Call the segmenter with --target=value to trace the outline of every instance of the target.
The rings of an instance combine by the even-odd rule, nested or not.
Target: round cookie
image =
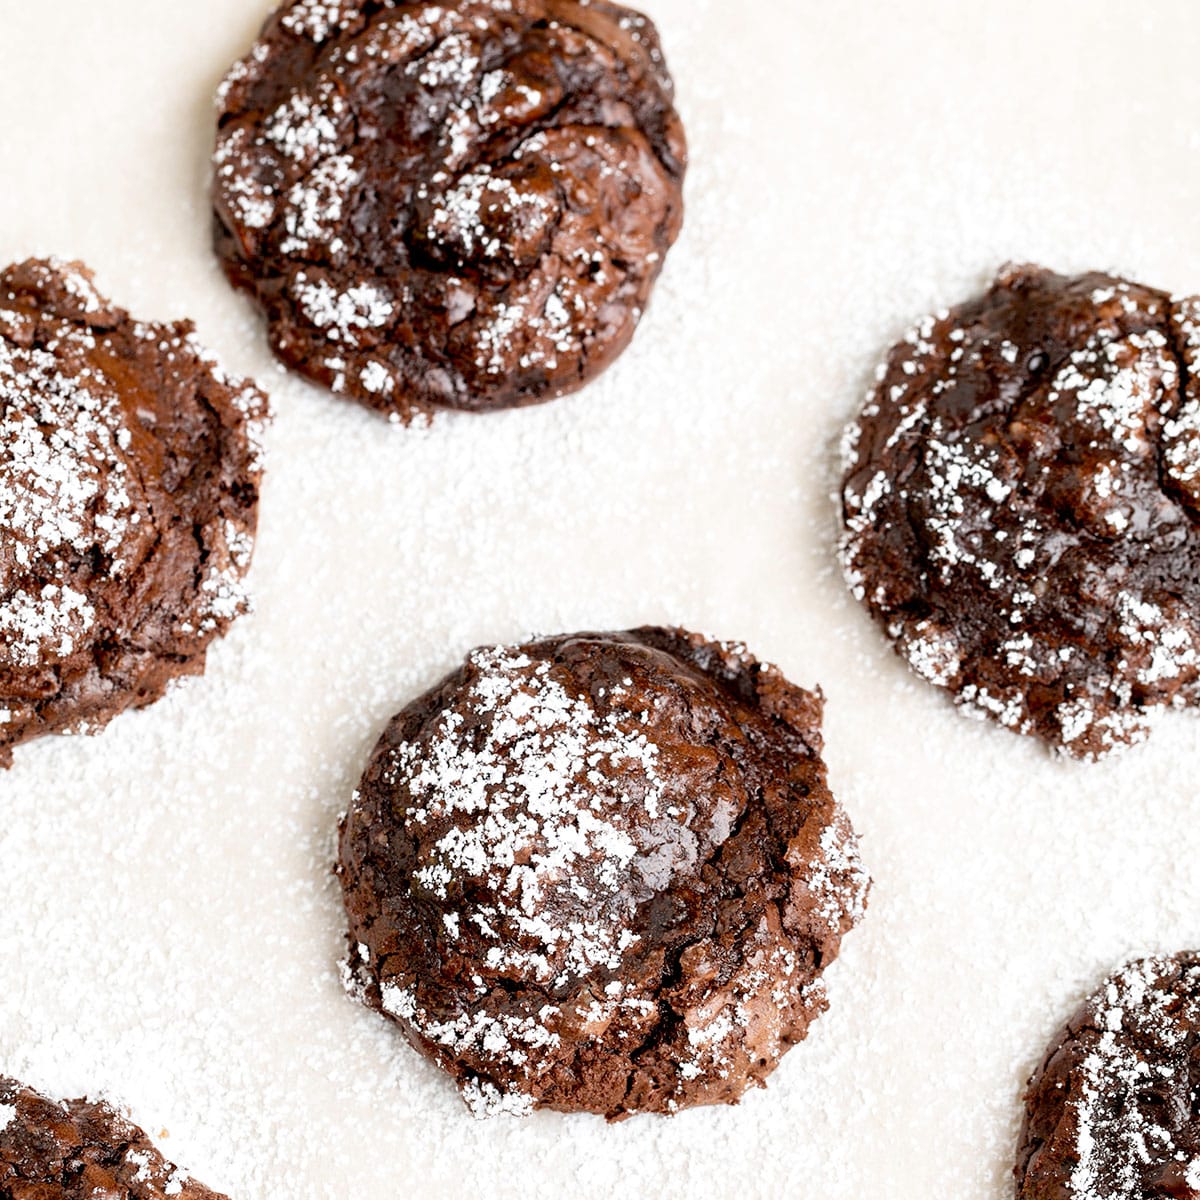
[[[191,1179],[185,1172],[166,1161],[143,1132],[104,1103],[76,1100],[58,1104],[8,1078],[0,1076],[0,1195],[15,1200],[228,1200]]]
[[[845,437],[843,563],[851,586],[917,673],[953,693],[961,707],[1081,758],[1095,758],[1145,737],[1149,710],[1200,701],[1200,400],[1196,372],[1200,303],[1096,273],[1070,279],[1027,265],[1006,268],[984,296],[924,321],[893,349],[860,417]]]
[[[656,31],[646,18],[607,0],[446,0],[405,4],[388,0],[295,0],[273,13],[252,51],[232,69],[220,91],[214,189],[216,250],[231,281],[254,296],[267,314],[271,344],[285,364],[399,421],[439,407],[480,411],[541,402],[577,389],[604,370],[629,343],[681,223],[686,144]]]
[[[1018,1200],[1145,1200],[1154,1197],[1200,1200],[1200,1121],[1195,1100],[1200,1083],[1200,955],[1189,953],[1170,958],[1149,958],[1127,964],[1090,997],[1054,1041],[1028,1087],[1016,1171]]]
[[[225,376],[195,343],[190,323],[164,325],[136,322],[96,292],[90,272],[78,265],[32,260],[0,272],[0,766],[11,766],[13,747],[45,734],[100,730],[115,714],[156,701],[175,677],[203,672],[207,647],[246,608],[241,582],[251,555],[261,474],[259,436],[267,400],[254,386]]]
[[[675,630],[647,628],[625,633],[581,634],[474,651],[459,670],[396,717],[380,740],[341,827],[339,872],[350,926],[347,983],[352,993],[399,1024],[412,1044],[451,1075],[475,1115],[525,1114],[536,1108],[594,1112],[613,1118],[736,1101],[750,1084],[761,1084],[827,1005],[820,975],[864,910],[869,883],[849,821],[827,787],[820,728],[823,701],[737,647]]]

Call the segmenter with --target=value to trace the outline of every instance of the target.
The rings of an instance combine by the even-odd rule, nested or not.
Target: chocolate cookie
[[[686,148],[656,30],[646,18],[607,0],[444,0],[404,4],[391,0],[292,0],[269,18],[257,44],[232,70],[222,88],[215,165],[216,248],[231,282],[254,295],[268,316],[272,346],[285,363],[315,380],[400,420],[437,407],[484,410],[536,403],[574,391],[606,368],[629,343],[681,222]]]
[[[1055,1040],[1029,1085],[1016,1171],[1019,1200],[1145,1200],[1155,1198],[1200,1199],[1200,1118],[1196,1100],[1200,1084],[1200,956],[1190,953],[1171,958],[1150,958],[1130,963],[1105,983],[1084,1005]]]
[[[1196,379],[1199,303],[1097,273],[1067,279],[1036,267],[1009,267],[982,298],[927,319],[891,352],[865,409],[845,438],[843,562],[851,585],[920,676],[953,692],[961,707],[1083,758],[1095,758],[1145,737],[1149,710],[1200,702],[1200,393]]]
[[[79,1100],[58,1104],[8,1078],[0,1077],[0,1195],[7,1200],[226,1200],[166,1161],[141,1130],[105,1104]]]
[[[190,323],[162,325],[137,322],[99,295],[83,266],[33,260],[0,272],[0,766],[11,765],[13,747],[44,734],[98,730],[119,712],[156,701],[175,677],[203,672],[206,649],[246,607],[241,582],[252,552],[260,475],[258,438],[267,400],[253,385],[226,377],[195,343]]]
[[[820,729],[822,702],[744,651],[676,630],[648,628],[626,633],[577,635],[475,651],[458,671],[395,718],[379,743],[342,825],[339,869],[350,925],[349,986],[364,1002],[396,1021],[414,1046],[452,1075],[475,1115],[525,1114],[536,1108],[596,1112],[610,1118],[736,1101],[750,1084],[761,1084],[826,1006],[820,975],[864,910],[868,884],[850,822],[827,788]]]

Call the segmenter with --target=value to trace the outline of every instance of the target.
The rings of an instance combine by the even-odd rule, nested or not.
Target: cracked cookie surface
[[[1200,956],[1191,953],[1133,961],[1117,972],[1089,998],[1053,1042],[1028,1087],[1016,1171],[1018,1200],[1200,1200],[1200,1123],[1195,1102],[1200,1079]]]
[[[864,410],[845,435],[842,557],[849,583],[918,675],[953,692],[960,707],[1081,758],[1096,758],[1144,738],[1151,710],[1200,703],[1200,403],[1195,370],[1200,343],[1200,303],[1098,273],[1068,279],[1036,267],[1010,267],[980,299],[928,318],[893,349]]]
[[[99,730],[121,711],[150,704],[179,676],[202,672],[208,645],[246,608],[242,581],[252,550],[261,472],[259,438],[267,400],[253,385],[226,377],[197,344],[189,322],[167,325],[137,322],[96,292],[90,272],[77,264],[32,260],[0,272],[0,766],[11,766],[13,747],[45,734]]]
[[[737,647],[674,630],[648,628],[625,633],[576,635],[475,651],[458,671],[395,718],[381,738],[342,825],[339,870],[350,927],[347,984],[365,1003],[398,1022],[413,1045],[451,1074],[475,1115],[525,1114],[536,1108],[596,1112],[611,1118],[736,1101],[750,1084],[761,1084],[826,1004],[820,975],[864,910],[869,885],[849,820],[827,788],[820,729],[822,701]]]
[[[228,1200],[191,1179],[183,1170],[166,1161],[144,1132],[104,1103],[79,1099],[58,1104],[10,1079],[0,1076],[0,1197],[16,1200]]]
[[[222,86],[214,184],[217,252],[232,283],[252,294],[267,313],[272,346],[285,363],[316,381],[400,420],[437,408],[484,410],[540,402],[575,390],[606,368],[629,343],[681,223],[686,146],[656,31],[646,17],[612,3],[565,0],[468,0],[408,4],[385,0],[297,1],[280,8]]]

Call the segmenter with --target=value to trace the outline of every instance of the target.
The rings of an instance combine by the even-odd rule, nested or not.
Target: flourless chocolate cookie
[[[89,271],[77,265],[31,260],[0,273],[0,766],[11,765],[13,747],[44,734],[98,730],[121,711],[156,701],[175,677],[202,672],[207,648],[246,607],[241,581],[251,555],[261,474],[258,438],[267,400],[253,385],[226,377],[196,344],[189,322],[165,325],[136,322],[96,292]]]
[[[1090,997],[1054,1042],[1029,1085],[1016,1170],[1018,1200],[1198,1200],[1200,1196],[1200,974],[1200,956],[1190,953],[1173,958],[1149,958],[1127,964]]]
[[[163,1158],[143,1132],[104,1103],[76,1100],[58,1104],[9,1079],[0,1076],[0,1196],[8,1200],[227,1200],[197,1182]]]
[[[736,1101],[750,1084],[761,1084],[826,1006],[820,975],[864,910],[868,884],[850,822],[827,788],[820,729],[822,701],[736,647],[675,630],[648,628],[626,633],[576,635],[474,652],[458,671],[395,718],[378,745],[342,825],[339,869],[350,925],[349,985],[353,993],[397,1022],[413,1045],[452,1075],[475,1115],[525,1114],[535,1108],[595,1112],[611,1118]]]
[[[1009,267],[980,299],[927,319],[891,352],[859,421],[849,428],[845,444],[843,560],[851,586],[920,676],[953,692],[960,706],[1082,758],[1094,758],[1145,737],[1148,711],[1200,701],[1200,396],[1196,376],[1199,303],[1097,273],[1067,279],[1036,267]]]
[[[296,0],[275,11],[251,52],[233,68],[222,88],[215,165],[216,249],[232,282],[254,295],[268,316],[272,346],[287,365],[398,420],[438,407],[483,410],[540,402],[577,389],[608,366],[628,344],[681,223],[686,148],[656,30],[645,17],[606,0],[444,0],[406,4],[392,0]]]

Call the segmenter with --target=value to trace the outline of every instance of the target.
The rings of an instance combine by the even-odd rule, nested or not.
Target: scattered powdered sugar
[[[1164,389],[1178,386],[1178,371],[1165,337],[1155,329],[1120,340],[1113,340],[1110,334],[1097,335],[1086,347],[1074,352],[1052,382],[1049,403],[1053,404],[1063,394],[1074,394],[1079,419],[1085,425],[1094,422],[1129,454],[1147,451],[1146,425],[1155,401]],[[1134,355],[1132,362],[1126,362],[1132,351]]]
[[[265,122],[264,136],[283,156],[303,165],[309,165],[333,151],[338,145],[338,123],[349,111],[344,97],[330,79],[319,80],[311,93],[304,91],[293,92]]]
[[[499,231],[510,224],[528,228],[557,214],[560,206],[556,198],[543,190],[526,190],[510,179],[495,174],[486,163],[477,169],[464,174],[451,186],[437,196],[428,228],[431,240],[459,248],[465,257],[495,258],[508,252],[505,236]],[[417,194],[423,198],[429,195],[428,185],[421,185]],[[495,220],[500,216],[506,219],[502,222]]]
[[[7,1104],[0,1103],[0,1134],[10,1125],[17,1115],[17,1110],[15,1106]]]
[[[348,19],[359,10],[359,5],[342,0],[297,0],[283,16],[281,22],[283,27],[298,36],[321,42],[326,40],[340,30]],[[389,7],[397,0],[384,0],[385,5]]]
[[[292,291],[306,317],[335,342],[354,343],[359,332],[382,328],[390,322],[395,312],[395,302],[389,293],[379,286],[371,284],[356,285],[340,293],[324,277],[311,282],[304,272],[295,275]]]
[[[135,1167],[134,1182],[148,1182],[152,1177],[153,1159],[148,1152],[135,1149],[131,1149],[126,1152],[125,1161]]]
[[[486,734],[479,740],[464,738],[464,716],[451,710],[440,715],[430,735],[394,748],[384,778],[411,798],[405,820],[415,839],[426,837],[430,828],[444,829],[414,874],[416,885],[445,900],[450,881],[474,880],[495,900],[461,910],[459,916],[496,944],[486,954],[488,968],[560,987],[602,965],[615,969],[635,937],[624,925],[631,899],[612,907],[639,848],[628,832],[612,819],[626,807],[630,772],[640,777],[646,818],[657,819],[664,794],[656,746],[641,732],[628,732],[616,715],[600,715],[585,698],[570,695],[545,662],[537,663],[518,651],[500,648],[474,652],[469,661],[472,676],[463,703],[486,718]],[[542,947],[534,952],[521,949],[518,940]]]
[[[251,231],[261,231],[269,227],[277,215],[280,202],[273,184],[262,182],[253,174],[243,170],[244,159],[252,152],[252,136],[249,130],[239,126],[222,135],[214,154],[214,168],[222,196],[236,222]]]
[[[1173,611],[1169,613],[1162,605],[1143,600],[1125,591],[1118,598],[1117,611],[1121,632],[1129,649],[1129,658],[1137,657],[1133,666],[1136,680],[1147,687],[1195,674],[1200,660],[1200,632],[1181,605],[1164,599]]]
[[[741,1043],[752,1043],[757,1054],[774,1059],[786,1048],[781,1042],[785,1012],[792,1003],[823,993],[820,978],[808,983],[796,997],[791,981],[799,965],[794,950],[782,942],[777,942],[761,952],[759,969],[742,972],[730,988],[723,989],[685,1016],[687,1055],[679,1064],[679,1074],[685,1080],[728,1079],[733,1065],[733,1054]]]
[[[320,163],[306,179],[295,185],[288,195],[288,205],[284,214],[284,224],[288,237],[280,244],[284,254],[308,251],[317,243],[326,244],[334,254],[340,249],[340,241],[335,232],[344,216],[346,200],[350,192],[361,180],[361,174],[350,155],[334,155]]]
[[[21,588],[9,594],[0,605],[0,632],[5,635],[5,655],[17,666],[34,667],[49,659],[69,657],[93,626],[96,613],[85,596],[69,587],[47,584],[34,596]]]
[[[870,880],[859,853],[859,840],[846,813],[839,810],[834,819],[822,832],[819,840],[820,856],[811,865],[805,876],[805,884],[815,900],[814,911],[833,930],[838,930],[846,924],[857,925],[865,916]]]
[[[79,374],[65,373],[57,356],[41,349],[22,350],[0,337],[0,526],[10,543],[16,576],[0,600],[0,629],[5,635],[0,657],[26,667],[70,655],[92,626],[96,614],[84,596],[67,585],[46,584],[32,594],[18,583],[21,578],[66,570],[67,563],[96,551],[112,559],[139,515],[128,492],[132,485],[123,452],[125,432],[112,386],[86,368]],[[62,341],[86,350],[90,335],[64,332]],[[76,281],[76,294],[87,298],[86,279]],[[124,565],[115,558],[111,570],[119,577]]]
[[[489,1082],[472,1080],[465,1083],[461,1090],[462,1097],[475,1117],[481,1119],[503,1116],[521,1118],[531,1115],[533,1111],[533,1101],[531,1096],[517,1092],[505,1093]]]
[[[269,50],[265,43],[257,42],[247,56],[233,65],[219,85],[215,97],[215,107],[218,112],[225,108],[234,90],[255,79],[261,74],[260,69],[269,56]]]
[[[478,328],[476,335],[481,361],[489,374],[498,375],[505,371],[507,353],[513,340],[532,325],[528,302],[519,296],[511,302],[499,301],[490,305],[489,319]]]
[[[1192,297],[1175,298],[1172,305],[1172,326],[1180,350],[1188,385],[1175,412],[1163,414],[1165,418],[1162,430],[1162,460],[1169,479],[1195,503],[1200,502],[1200,387],[1200,299]]]
[[[1182,983],[1176,978],[1177,968],[1167,959],[1149,959],[1131,963],[1115,975],[1089,1006],[1089,1022],[1093,1022],[1100,1038],[1081,1063],[1082,1084],[1069,1101],[1077,1121],[1077,1163],[1070,1177],[1071,1194],[1083,1200],[1140,1200],[1143,1196],[1147,1165],[1188,1159],[1177,1147],[1175,1129],[1163,1123],[1164,1109],[1142,1103],[1141,1096],[1161,1090],[1191,1097],[1190,1054],[1200,1016],[1200,967],[1184,966]],[[1194,1154],[1195,1146],[1189,1138],[1188,1151]]]
[[[927,620],[918,623],[909,630],[898,630],[901,652],[914,671],[923,678],[938,686],[949,687],[956,678],[962,664],[962,651],[959,643],[952,633],[940,629]]]
[[[235,223],[254,234],[266,231],[282,214],[289,235],[280,243],[283,254],[302,254],[320,244],[336,254],[341,246],[335,234],[351,192],[361,179],[341,135],[352,113],[345,95],[332,73],[317,74],[310,86],[293,91],[255,128],[236,122],[219,131],[214,157],[217,189]],[[447,10],[427,4],[416,10],[373,22],[364,36],[348,50],[338,47],[332,52],[331,64],[336,71],[364,57],[400,58],[432,45],[448,18]],[[309,0],[292,4],[281,20],[282,27],[295,35],[323,43],[334,37],[360,10],[355,4]],[[223,111],[243,85],[257,77],[270,54],[266,41],[259,41],[245,58],[234,65],[218,89],[217,106]],[[436,75],[462,69],[461,49],[446,38],[435,55],[417,62]],[[273,159],[284,165],[293,179],[280,189],[267,180],[276,173],[263,167]]]
[[[211,632],[232,621],[246,612],[249,605],[249,594],[241,579],[242,568],[234,561],[228,568],[212,567],[201,582],[196,613],[189,626],[194,623],[201,633]]]
[[[389,394],[394,388],[394,381],[391,373],[385,365],[377,361],[372,361],[365,366],[360,375],[362,386],[370,393],[381,395]]]
[[[562,1012],[557,1006],[547,1005],[534,1016],[494,1015],[481,1011],[465,1012],[450,1020],[438,1020],[418,1005],[414,990],[385,985],[382,991],[382,1003],[385,1012],[409,1024],[422,1036],[454,1056],[470,1054],[499,1068],[516,1068],[519,1075],[527,1079],[534,1078],[536,1061],[529,1052],[557,1046],[561,1038],[547,1028],[547,1022]],[[476,1119],[499,1115],[526,1116],[533,1110],[531,1094],[519,1086],[510,1086],[503,1090],[491,1082],[472,1078],[465,1081],[459,1090]]]
[[[418,8],[406,7],[400,11],[373,22],[366,31],[346,53],[348,61],[356,63],[363,58],[397,62],[404,61],[431,48],[439,37],[446,33],[453,27],[454,13],[441,5],[427,4]]]
[[[408,66],[409,73],[416,75],[420,82],[430,88],[453,86],[464,88],[472,82],[480,67],[480,59],[474,48],[473,42],[461,33],[454,33],[441,40],[431,52]]]

